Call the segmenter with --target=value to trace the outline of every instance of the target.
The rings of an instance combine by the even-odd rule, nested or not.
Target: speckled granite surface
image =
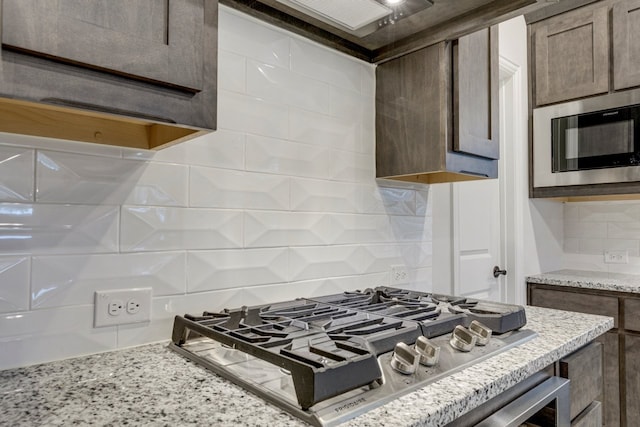
[[[165,344],[156,344],[136,348],[0,372],[0,426],[106,425],[111,426],[131,425],[174,426],[208,425],[218,426],[300,426],[305,424],[229,382],[194,364],[167,349]],[[349,421],[344,425],[357,426],[405,425],[441,426],[503,391],[551,363],[587,343],[614,326],[611,318],[527,306],[528,328],[539,333],[537,338]]]
[[[528,282],[534,283],[573,287],[614,291],[621,292],[640,293],[640,275],[615,273],[575,270],[560,270],[526,277]]]

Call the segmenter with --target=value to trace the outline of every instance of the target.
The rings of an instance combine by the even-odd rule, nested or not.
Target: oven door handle
[[[555,425],[558,427],[570,427],[570,411],[569,380],[557,377],[551,377],[538,385],[476,425],[476,427],[514,427],[519,426],[549,403],[556,400],[556,421]]]

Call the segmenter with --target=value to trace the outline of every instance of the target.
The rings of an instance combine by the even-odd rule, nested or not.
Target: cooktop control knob
[[[420,364],[427,366],[433,366],[438,362],[440,353],[440,347],[433,344],[430,340],[423,336],[419,336],[417,340],[415,346],[415,350],[419,353],[420,357]]]
[[[472,333],[466,328],[458,324],[453,331],[451,336],[450,343],[451,346],[456,349],[463,352],[469,352],[475,345],[477,340],[476,335]]]
[[[395,347],[392,355],[390,364],[393,369],[403,374],[409,375],[413,374],[417,370],[420,360],[420,356],[417,351],[413,349],[403,342],[398,342]]]
[[[481,346],[486,345],[489,341],[492,335],[492,330],[483,324],[475,320],[470,323],[469,328],[468,328],[470,332],[476,336],[476,345]]]

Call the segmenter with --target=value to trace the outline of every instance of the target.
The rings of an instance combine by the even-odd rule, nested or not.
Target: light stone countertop
[[[541,284],[581,288],[633,293],[640,293],[640,275],[603,272],[599,271],[571,270],[560,270],[526,277],[527,282]]]
[[[302,426],[306,424],[239,387],[192,363],[168,349],[166,343],[150,345],[0,372],[0,426],[110,425],[192,426],[199,425],[222,426]],[[584,345],[613,327],[613,318],[534,307],[526,307],[528,322],[525,328],[534,330],[539,334],[537,338],[409,394],[347,422],[348,426],[414,425],[441,426],[497,395],[534,373]]]

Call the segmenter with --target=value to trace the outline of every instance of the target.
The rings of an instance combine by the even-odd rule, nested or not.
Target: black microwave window
[[[562,172],[636,165],[640,157],[640,143],[635,140],[640,137],[640,105],[619,108],[552,119],[552,172]]]

